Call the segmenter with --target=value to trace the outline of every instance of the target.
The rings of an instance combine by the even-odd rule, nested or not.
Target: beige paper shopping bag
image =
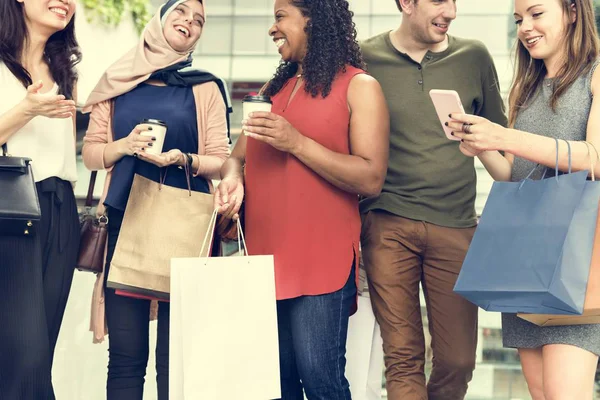
[[[107,287],[164,300],[169,300],[170,282],[170,259],[176,257],[192,257],[199,255],[202,244],[202,238],[210,223],[214,207],[212,195],[168,186],[150,180],[139,175],[135,175],[114,254],[111,263]]]
[[[171,263],[172,278],[171,284],[170,361],[169,390],[171,399],[184,400],[208,399],[215,400],[243,399],[248,400],[263,400],[280,398],[279,349],[273,256],[250,256],[242,252],[243,256],[200,258],[172,258]],[[206,237],[212,236],[212,225]]]

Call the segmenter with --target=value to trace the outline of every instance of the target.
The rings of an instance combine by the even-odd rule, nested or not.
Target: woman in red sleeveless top
[[[377,82],[365,72],[347,0],[275,0],[275,22],[269,31],[283,59],[273,78],[266,86],[265,95],[272,96],[272,113],[254,112],[243,124],[243,133],[221,171],[222,181],[215,196],[217,205],[226,217],[235,217],[245,196],[245,225],[248,248],[251,254],[274,254],[279,328],[282,398],[286,400],[303,400],[303,389],[309,399],[351,399],[349,386],[344,374],[348,319],[355,304],[358,248],[360,231],[358,196],[375,196],[380,192],[386,173],[388,152],[389,116],[381,88]]]

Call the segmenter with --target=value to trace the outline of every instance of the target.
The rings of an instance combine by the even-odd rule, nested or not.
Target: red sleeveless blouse
[[[357,194],[349,193],[334,186],[314,172],[291,154],[279,151],[267,144],[247,138],[245,175],[245,229],[248,248],[251,255],[274,255],[277,300],[282,300],[307,295],[317,295],[335,292],[343,287],[349,277],[353,261],[358,255],[360,231],[360,218]],[[338,74],[333,83],[331,92],[325,99],[320,96],[314,98],[300,87],[287,107],[286,106],[297,81],[296,77],[290,79],[278,94],[273,97],[272,112],[283,117],[301,133],[333,151],[350,155],[349,130],[350,114],[347,101],[347,93],[351,78],[366,71],[348,65],[345,71]]]

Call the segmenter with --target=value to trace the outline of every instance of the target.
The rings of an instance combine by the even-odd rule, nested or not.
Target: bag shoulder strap
[[[96,179],[97,175],[97,171],[92,171],[90,177],[90,181],[89,183],[87,195],[85,203],[85,207],[92,207],[93,196]]]

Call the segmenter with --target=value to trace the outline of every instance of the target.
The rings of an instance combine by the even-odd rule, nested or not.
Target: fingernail
[[[451,132],[451,135],[454,136],[456,134],[453,132]]]
[[[145,151],[145,148],[142,148],[141,151]]]
[[[242,128],[243,131],[247,131],[248,129],[249,128],[245,125],[243,125]]]
[[[449,125],[448,122],[445,122],[445,126],[448,126]]]
[[[151,147],[153,146],[153,143],[148,143],[148,146]]]
[[[450,117],[448,118],[452,118],[452,114],[447,115]]]
[[[242,125],[246,125],[247,124],[247,120],[245,119],[243,120],[242,121]]]
[[[251,118],[255,117],[254,116],[254,113],[252,113],[254,112],[250,113],[247,115]]]
[[[464,139],[461,139],[461,142],[464,142]]]
[[[155,141],[156,141],[156,137],[152,137],[152,140]]]
[[[148,127],[148,130],[151,131],[154,129],[152,127]]]

